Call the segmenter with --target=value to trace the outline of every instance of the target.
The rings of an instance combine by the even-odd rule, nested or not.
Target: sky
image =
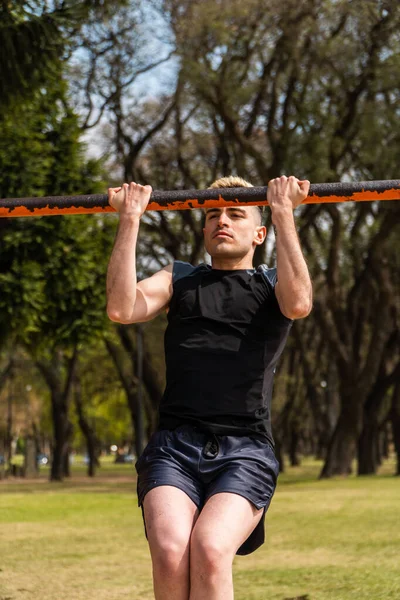
[[[141,4],[143,20],[139,31],[147,41],[142,52],[144,62],[156,62],[158,58],[166,57],[173,49],[173,35],[166,20],[162,15],[151,7],[148,1]],[[134,96],[142,101],[158,96],[163,93],[169,93],[173,91],[178,69],[178,58],[173,56],[169,60],[138,76],[131,89]],[[96,158],[100,157],[104,152],[105,147],[102,135],[102,129],[107,122],[107,114],[106,112],[98,126],[87,130],[81,139],[87,144],[87,156]],[[75,55],[74,60],[79,62],[80,57],[79,50]]]

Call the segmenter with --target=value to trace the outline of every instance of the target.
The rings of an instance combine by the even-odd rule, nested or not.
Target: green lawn
[[[382,467],[380,476],[316,481],[319,465],[314,461],[306,459],[302,467],[292,468],[280,476],[278,488],[267,517],[267,542],[256,552],[248,556],[234,558],[235,600],[282,600],[298,598],[305,600],[356,600],[400,599],[400,478],[393,477],[394,464],[391,460]],[[85,477],[83,467],[75,463],[72,480],[62,484],[49,484],[46,479],[46,469],[38,482],[10,481],[0,482],[0,600],[152,600],[151,563],[135,492],[134,468],[130,465],[104,465],[96,479],[90,481]]]

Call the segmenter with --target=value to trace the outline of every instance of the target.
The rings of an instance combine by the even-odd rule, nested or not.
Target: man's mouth
[[[222,231],[217,231],[219,232],[215,233],[213,237],[215,238],[218,237],[223,237],[232,238],[232,236],[226,232]]]

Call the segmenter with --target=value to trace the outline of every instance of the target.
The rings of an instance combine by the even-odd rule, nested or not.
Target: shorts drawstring
[[[208,440],[203,449],[202,453],[203,457],[208,458],[214,458],[218,455],[219,451],[220,448],[218,439],[216,435],[217,434],[212,434],[212,437]]]

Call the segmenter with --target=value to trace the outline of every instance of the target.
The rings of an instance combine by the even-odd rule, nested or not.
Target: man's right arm
[[[109,193],[109,202],[119,213],[120,218],[118,230],[107,273],[107,314],[111,320],[122,323],[128,323],[148,321],[156,316],[167,307],[172,296],[172,264],[166,267],[152,276],[138,283],[136,276],[136,248],[140,219],[146,208],[152,191],[150,186],[141,186],[134,183],[126,184],[121,188],[110,188]]]

